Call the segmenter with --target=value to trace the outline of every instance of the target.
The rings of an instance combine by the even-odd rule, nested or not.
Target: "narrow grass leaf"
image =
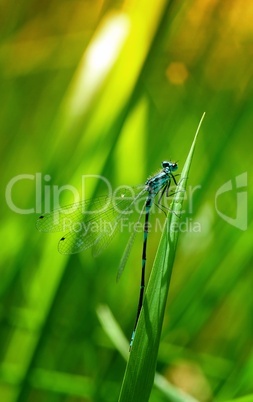
[[[226,400],[225,402],[252,402],[253,400],[253,394],[252,394],[242,397],[239,398]]]
[[[182,172],[181,177],[172,204],[171,212],[166,220],[151,273],[141,313],[139,319],[133,344],[122,385],[119,401],[124,402],[148,401],[153,386],[159,345],[165,309],[176,248],[179,231],[180,217],[187,181],[188,175],[199,130],[204,117],[203,115],[200,122],[193,142]],[[171,401],[179,401],[172,395]]]

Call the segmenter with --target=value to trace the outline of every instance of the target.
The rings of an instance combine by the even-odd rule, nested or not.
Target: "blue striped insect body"
[[[138,203],[142,203],[143,206],[139,212],[139,217],[137,223],[139,223],[143,213],[145,217],[143,232],[142,263],[141,268],[141,281],[137,313],[133,332],[130,343],[130,350],[132,346],[139,317],[143,303],[145,283],[146,256],[150,213],[155,197],[159,194],[158,204],[162,210],[161,200],[164,194],[169,195],[170,186],[172,180],[176,186],[177,184],[175,177],[173,173],[178,169],[177,163],[163,161],[161,171],[146,181],[144,186],[135,188],[129,187],[118,196],[114,197],[105,196],[99,197],[93,200],[86,200],[54,210],[51,212],[40,216],[37,221],[36,226],[39,231],[46,232],[58,232],[62,231],[67,233],[60,240],[58,246],[59,252],[63,254],[70,254],[77,253],[92,247],[94,256],[100,254],[108,245],[119,227],[122,219],[129,219]],[[118,281],[123,271],[137,232],[133,229],[120,262],[117,277]]]

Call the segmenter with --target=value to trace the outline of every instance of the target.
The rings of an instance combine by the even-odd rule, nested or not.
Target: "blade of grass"
[[[97,309],[97,315],[102,327],[104,331],[108,336],[112,343],[125,360],[127,360],[129,355],[129,341],[125,336],[118,323],[108,306],[104,305],[99,305]],[[181,402],[198,402],[197,400],[176,387],[169,383],[167,379],[160,374],[156,373],[155,375],[154,384],[163,394],[165,396],[170,398],[170,400]]]
[[[204,113],[198,127],[188,156],[181,174],[181,178],[175,195],[172,204],[172,209],[166,220],[147,288],[146,294],[136,331],[135,337],[129,359],[126,369],[119,398],[120,402],[128,402],[140,400],[143,402],[148,401],[152,388],[154,379],[159,345],[165,309],[176,248],[179,231],[180,215],[186,187],[188,175],[195,147],[196,141],[204,117]]]
[[[252,402],[253,400],[253,394],[251,394],[246,396],[245,396],[234,399],[231,399],[224,402]]]

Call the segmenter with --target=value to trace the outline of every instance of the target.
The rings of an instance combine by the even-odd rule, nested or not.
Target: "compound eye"
[[[166,161],[163,161],[162,164],[163,169],[169,169],[170,172],[172,172],[178,169],[178,165],[175,161],[174,163]]]
[[[163,168],[167,168],[171,166],[172,164],[171,163],[167,161],[163,161],[162,164],[162,166]]]
[[[172,165],[171,163],[171,170],[174,171],[178,169],[178,164],[177,163],[173,163]]]

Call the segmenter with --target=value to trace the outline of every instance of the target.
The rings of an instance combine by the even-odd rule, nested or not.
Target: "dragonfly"
[[[155,175],[147,179],[143,186],[134,187],[122,187],[119,192],[112,195],[101,196],[90,200],[86,200],[63,207],[44,214],[39,217],[36,224],[37,229],[42,232],[67,232],[59,241],[58,249],[61,254],[72,254],[77,253],[92,247],[93,255],[97,257],[107,246],[121,226],[122,222],[129,221],[131,216],[137,211],[139,215],[133,228],[119,265],[117,276],[117,281],[120,278],[125,266],[137,232],[141,218],[144,214],[142,255],[141,268],[141,276],[138,306],[133,330],[130,342],[130,351],[134,340],[139,318],[143,304],[145,289],[145,280],[147,253],[147,245],[149,230],[149,221],[151,209],[155,201],[156,196],[159,194],[157,205],[163,210],[161,203],[164,194],[169,197],[172,181],[177,187],[177,184],[174,173],[178,168],[177,162],[162,161],[161,165],[162,169]]]

